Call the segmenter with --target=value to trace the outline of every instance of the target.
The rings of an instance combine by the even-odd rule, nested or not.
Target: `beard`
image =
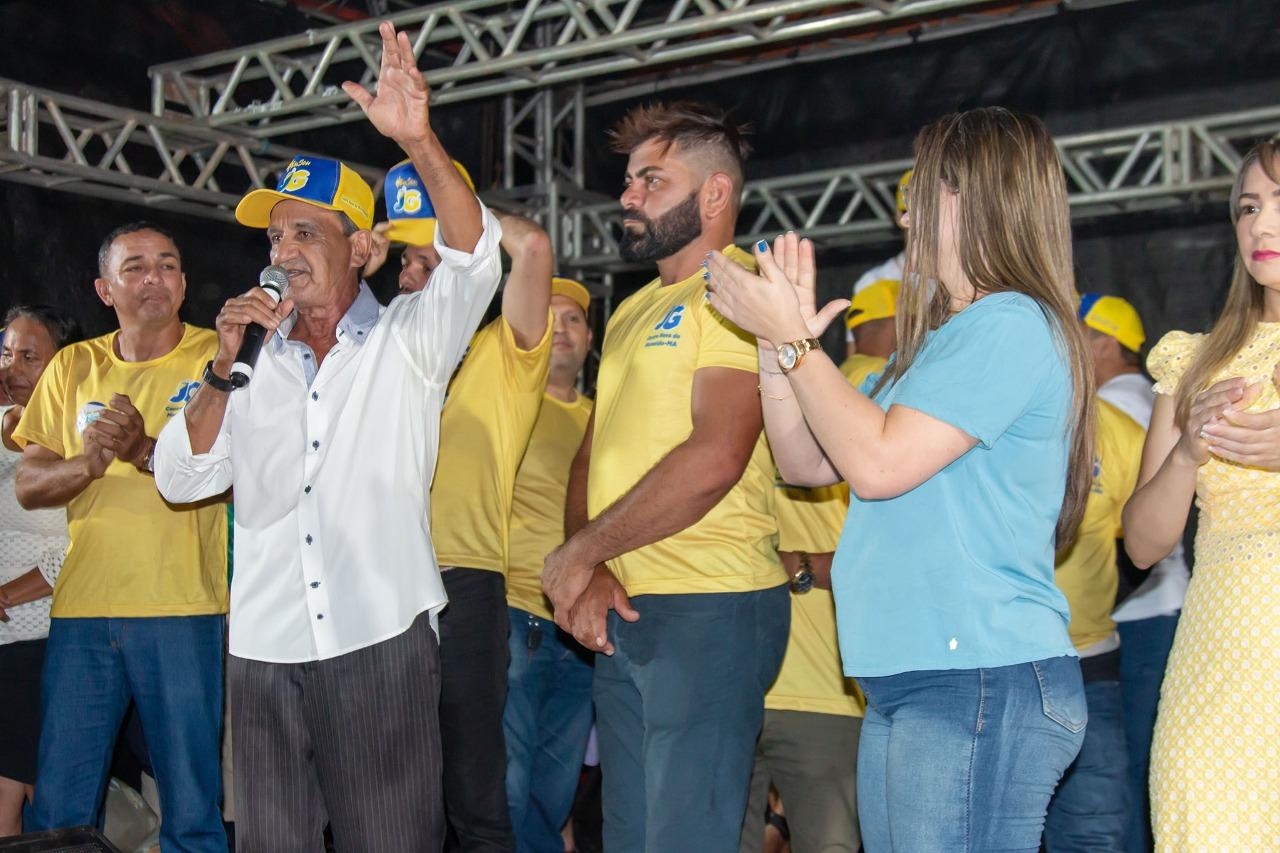
[[[624,212],[624,230],[618,244],[621,257],[627,261],[655,261],[669,257],[684,248],[700,236],[702,232],[697,189],[686,199],[652,221],[638,211],[630,210]],[[625,229],[626,221],[636,221],[644,226],[644,231],[636,232]]]

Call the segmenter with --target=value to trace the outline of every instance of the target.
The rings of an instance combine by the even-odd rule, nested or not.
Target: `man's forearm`
[[[185,408],[184,413],[192,453],[197,455],[207,453],[213,446],[221,429],[230,396],[229,392],[221,391],[203,383]],[[230,364],[222,368],[215,362],[214,371],[219,375],[229,375]]]
[[[63,507],[87,488],[94,480],[86,456],[80,455],[65,459],[52,459],[23,457],[17,468],[15,491],[18,502],[26,509],[52,508]]]
[[[473,252],[484,230],[480,205],[474,193],[468,188],[445,149],[433,133],[429,133],[424,139],[408,146],[405,150],[423,181],[437,213],[437,221],[445,246],[467,253]]]
[[[564,525],[564,534],[566,542],[587,525],[588,517],[587,485],[589,464],[589,457],[584,459],[579,454],[572,463],[566,497]]]
[[[695,524],[721,500],[739,480],[749,459],[726,465],[723,445],[716,443],[691,440],[675,447],[629,491],[572,537],[568,545],[575,552],[575,563],[595,565],[669,537]]]
[[[22,575],[0,586],[0,596],[11,606],[23,604],[49,596],[52,592],[52,588],[45,579],[38,568],[33,568]]]

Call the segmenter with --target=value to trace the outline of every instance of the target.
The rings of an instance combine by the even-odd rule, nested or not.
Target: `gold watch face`
[[[779,346],[777,352],[777,357],[780,368],[784,371],[789,371],[795,367],[799,357],[798,349],[792,343],[786,343]]]

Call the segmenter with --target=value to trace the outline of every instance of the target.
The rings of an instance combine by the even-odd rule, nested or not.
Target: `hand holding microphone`
[[[263,342],[293,310],[293,301],[286,298],[288,287],[288,275],[284,268],[273,265],[265,268],[260,275],[260,286],[226,302],[215,323],[220,343],[218,357],[215,361],[215,371],[221,374],[227,371],[234,386],[242,387],[250,381]]]

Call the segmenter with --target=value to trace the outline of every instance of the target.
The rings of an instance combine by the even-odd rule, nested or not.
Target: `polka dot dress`
[[[1170,851],[1280,851],[1280,475],[1211,457],[1198,473],[1197,504],[1201,512],[1195,547],[1195,565],[1162,688],[1152,754],[1150,783],[1157,850]],[[1237,376],[1264,382],[1263,395],[1250,409],[1275,408],[1278,399],[1270,375],[1280,356],[1280,324],[1264,323],[1214,381]],[[1171,395],[1205,336],[1172,331],[1154,347],[1147,362],[1158,392]]]

